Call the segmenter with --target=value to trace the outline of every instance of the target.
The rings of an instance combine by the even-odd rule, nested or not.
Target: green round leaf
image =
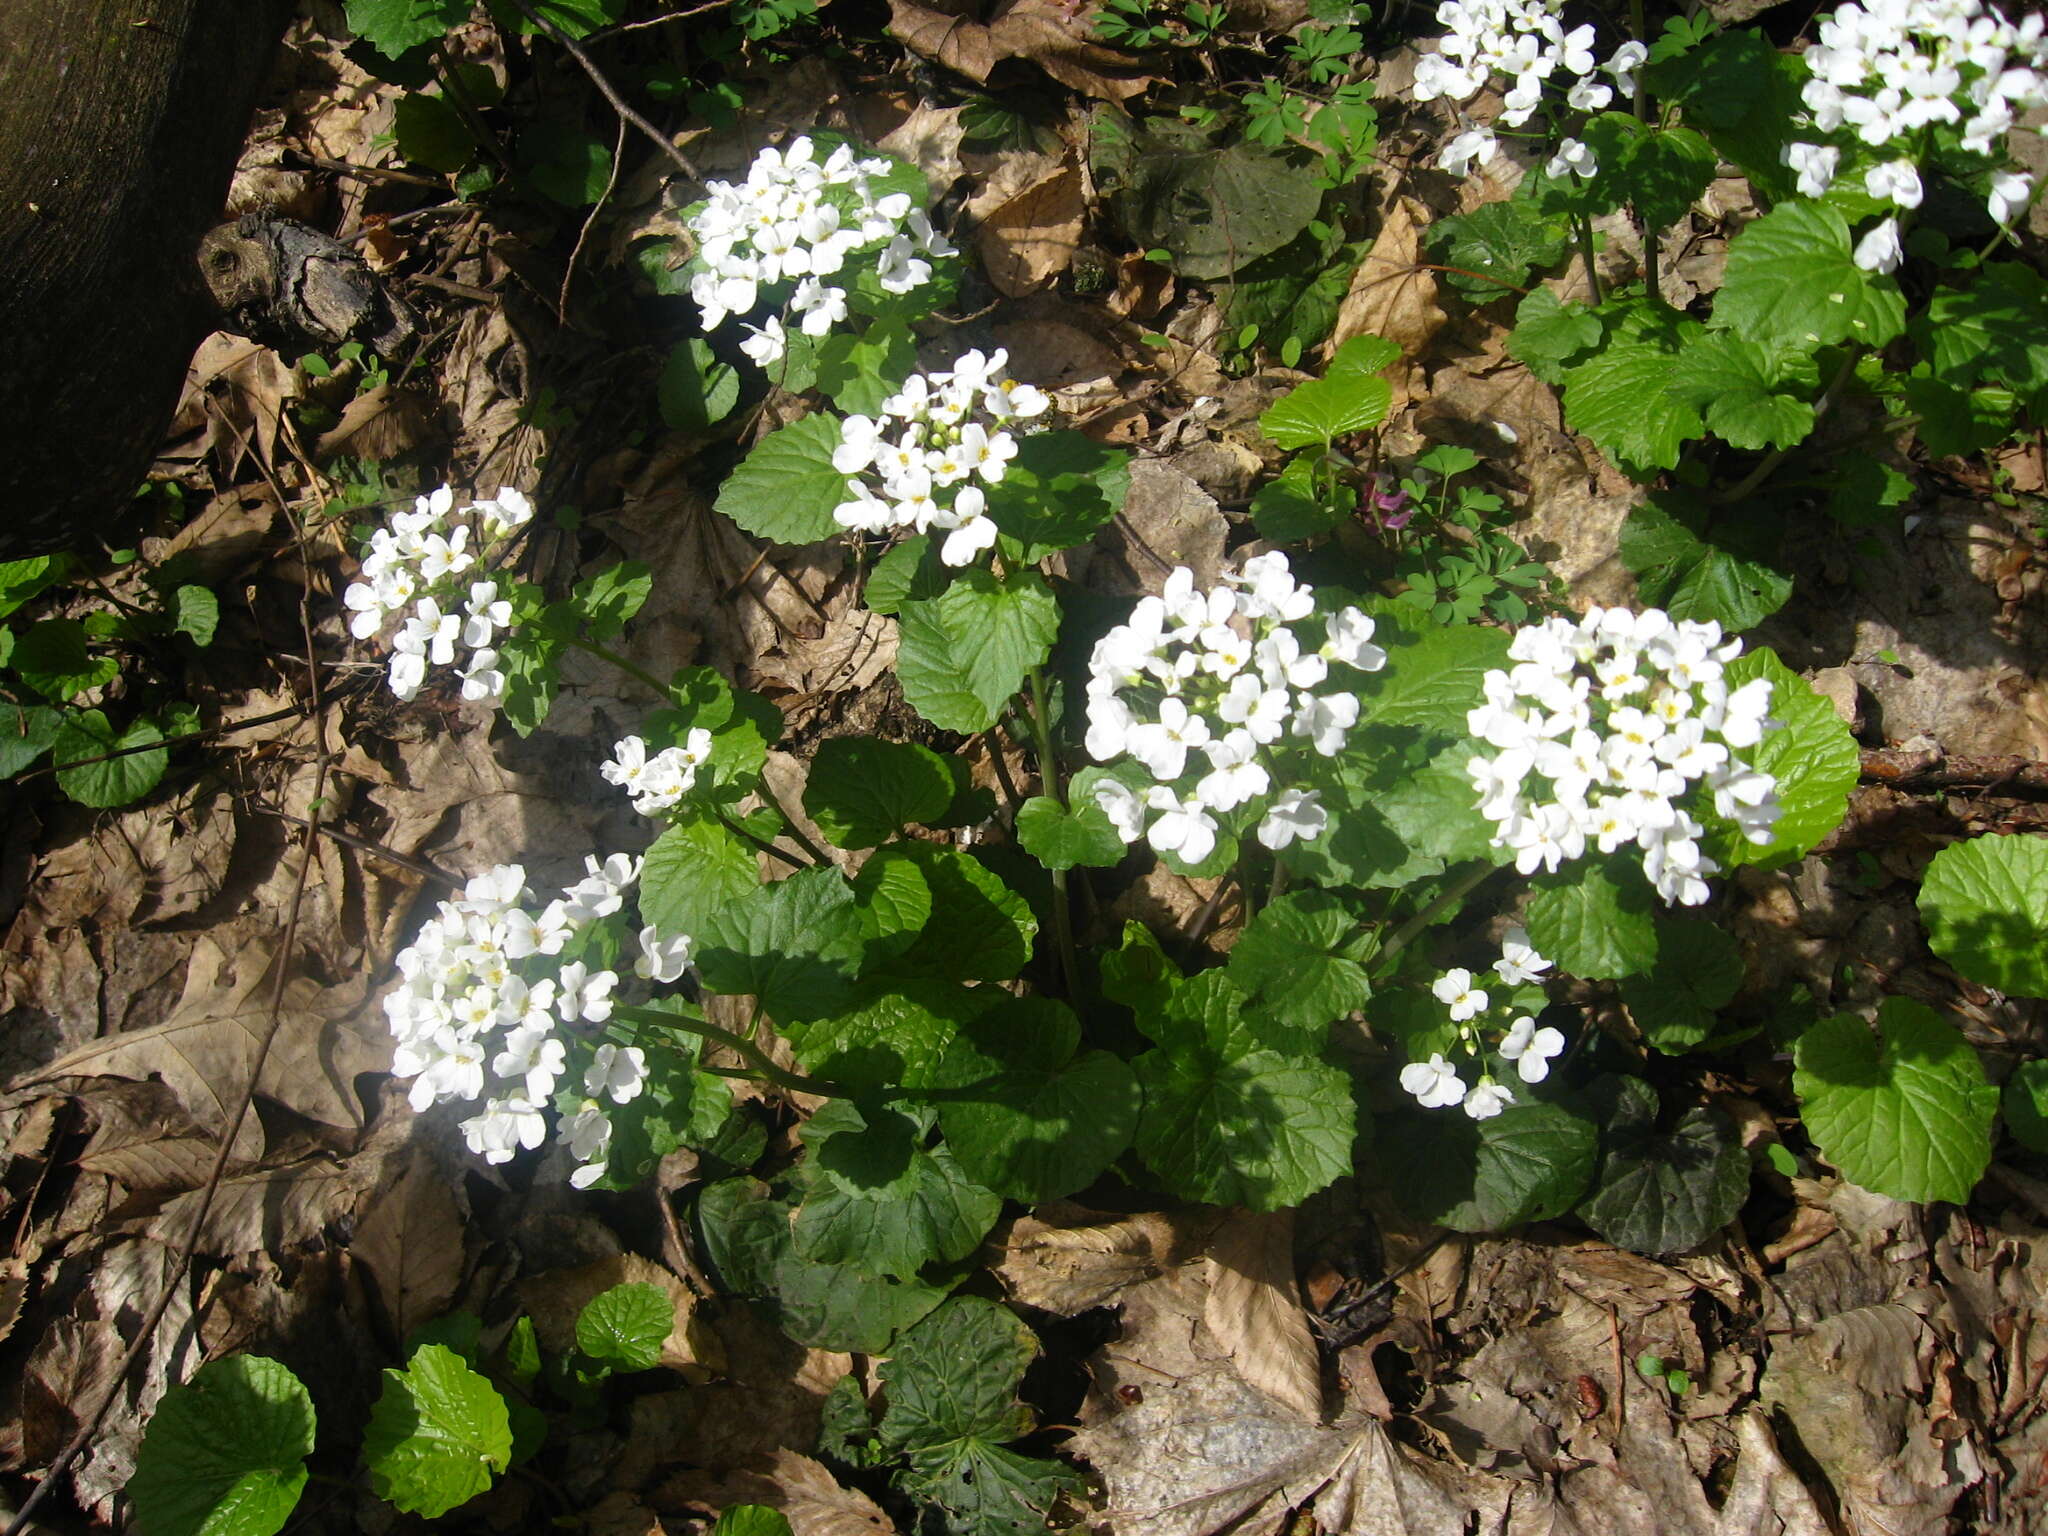
[[[1059,873],[1077,866],[1111,867],[1121,862],[1129,850],[1104,812],[1090,800],[1068,810],[1049,797],[1039,796],[1027,800],[1018,810],[1015,821],[1018,840],[1029,853],[1048,869]]]
[[[795,1255],[814,1264],[847,1265],[868,1274],[910,1281],[926,1263],[956,1261],[974,1250],[1001,1212],[1001,1198],[967,1178],[947,1146],[925,1147],[921,1126],[898,1111],[837,1100],[806,1123],[802,1136],[812,1155],[805,1171],[813,1186],[797,1212],[793,1230]]]
[[[162,732],[151,719],[138,719],[117,736],[104,714],[96,709],[65,713],[51,752],[56,763],[76,762],[78,766],[60,769],[55,776],[60,787],[77,802],[100,809],[129,805],[154,789],[168,768],[168,752],[158,749],[108,756],[123,749],[146,747],[163,740]]]
[[[1998,1104],[1997,1091],[1987,1083],[1977,1054],[1960,1033],[1924,1004],[1893,996],[1881,1004],[1876,1034],[1856,1015],[1835,1016],[1812,1027],[1796,1042],[1794,1085],[1808,1130],[1821,1154],[1851,1181],[1900,1200],[1965,1202],[1991,1158],[1990,1126]]]
[[[629,1282],[609,1288],[591,1300],[578,1315],[575,1331],[578,1349],[585,1355],[620,1371],[651,1370],[659,1361],[661,1350],[675,1323],[674,1301],[661,1287],[642,1282]]]
[[[1479,1122],[1453,1109],[1403,1117],[1402,1129],[1377,1139],[1402,1206],[1420,1219],[1468,1232],[1494,1232],[1564,1213],[1579,1199],[1593,1171],[1597,1141],[1593,1123],[1553,1103],[1532,1102],[1513,1104],[1498,1115]]]
[[[58,740],[64,713],[49,706],[22,706],[0,701],[0,779],[9,778],[33,765]]]
[[[896,1087],[921,1088],[932,1083],[940,1061],[962,1026],[989,1007],[991,998],[950,981],[891,978],[860,1001],[827,1018],[804,1024],[784,1026],[798,1061],[810,1074],[860,1090],[879,1092]]]
[[[743,1504],[726,1506],[711,1528],[710,1536],[791,1536],[791,1527],[788,1518],[779,1510],[762,1505]]]
[[[1333,1022],[1363,1007],[1372,992],[1362,962],[1377,948],[1374,934],[1335,894],[1319,891],[1292,892],[1261,910],[1231,950],[1227,971],[1231,979],[1257,998],[1280,1022],[1311,1033],[1308,1048],[1319,1047],[1324,1030]]]
[[[1017,561],[1030,565],[1049,555],[1086,542],[1122,508],[1130,484],[1130,453],[1098,442],[1077,431],[1057,430],[1023,437],[1000,482],[987,489],[987,513],[1005,536],[1018,542]]]
[[[787,544],[805,544],[832,537],[841,531],[832,514],[849,496],[847,477],[832,467],[831,459],[840,442],[840,420],[828,412],[807,416],[764,437],[723,485],[716,500],[716,509],[756,536]]]
[[[1745,971],[1738,943],[1720,927],[1702,920],[1677,920],[1661,916],[1656,919],[1657,957],[1650,970],[1623,979],[1621,993],[1645,1038],[1659,1050],[1678,1053],[1699,1045],[1714,1033],[1715,1014],[1735,996]]]
[[[1033,668],[1044,663],[1059,628],[1059,605],[1037,572],[1026,570],[1000,582],[986,570],[965,570],[938,599],[905,602],[899,612],[900,640],[898,674],[906,700],[927,720],[945,730],[971,734],[988,729]]]
[[[313,1451],[317,1419],[309,1394],[286,1366],[265,1357],[240,1354],[208,1362],[185,1384],[168,1389],[148,1425],[127,1490],[134,1507],[134,1528],[144,1536],[272,1536],[289,1521],[307,1477],[303,1459]]]
[[[866,929],[853,893],[835,869],[819,866],[750,890],[702,920],[695,960],[705,987],[717,993],[757,996],[765,1012],[782,1024],[829,1016],[843,1007],[851,994],[863,955]]]
[[[488,1379],[469,1369],[459,1356],[444,1346],[429,1344],[415,1352],[406,1370],[385,1369],[384,1389],[372,1411],[363,1446],[363,1458],[376,1492],[402,1511],[434,1519],[485,1491],[510,1462],[513,1435],[505,1403]]]
[[[948,1092],[937,1103],[946,1141],[969,1176],[1007,1198],[1033,1203],[1068,1196],[1090,1185],[1132,1142],[1140,1101],[1136,1081],[1124,1061],[1097,1050],[1072,1059],[1080,1027],[1064,1004],[1036,999],[1011,999],[970,1022],[947,1052],[934,1083]]]
[[[900,844],[903,854],[916,863],[931,891],[931,918],[923,933],[893,964],[901,973],[935,975],[958,981],[1001,981],[1016,975],[1028,961],[1038,925],[1025,898],[965,851],[925,841]]]
[[[1758,746],[1740,754],[1744,761],[1777,779],[1781,811],[1771,843],[1760,847],[1735,836],[1714,837],[1710,852],[1725,865],[1755,864],[1769,869],[1807,854],[1840,823],[1860,773],[1860,752],[1833,706],[1767,648],[1758,647],[1737,658],[1724,669],[1724,679],[1731,690],[1757,677],[1770,677],[1773,687],[1770,714],[1783,728],[1769,732]]]
[[[412,164],[449,174],[463,170],[475,155],[478,144],[467,123],[450,102],[438,96],[410,92],[400,97],[393,107],[393,129],[400,155]]]
[[[2037,1060],[2020,1064],[2006,1084],[2003,1093],[2003,1110],[2007,1126],[2017,1140],[2032,1151],[2048,1154],[2048,1061]]]
[[[953,779],[942,757],[924,746],[865,737],[837,737],[822,743],[814,757],[804,792],[804,808],[833,845],[847,849],[873,848],[912,824],[925,822],[943,814],[953,799]]]
[[[1036,1336],[1017,1316],[999,1303],[979,1297],[954,1297],[906,1332],[880,1373],[887,1392],[887,1408],[879,1427],[883,1440],[902,1451],[975,1439],[996,1443],[1017,1439],[1032,1428],[1031,1412],[1016,1398],[1025,1371],[1039,1351]]]
[[[679,430],[703,431],[729,414],[737,403],[741,384],[737,369],[719,360],[708,340],[691,337],[672,348],[657,387],[657,398],[664,423]]]
[[[112,681],[119,671],[118,659],[110,655],[91,655],[87,649],[87,630],[79,620],[45,619],[31,626],[17,638],[7,663],[22,680],[46,697],[60,703]]]
[[[1230,1060],[1205,1051],[1180,1052],[1162,1048],[1145,1053],[1132,1064],[1146,1098],[1134,1141],[1139,1154],[1172,1193],[1190,1199],[1272,1211],[1296,1204],[1350,1171],[1356,1122],[1350,1082],[1343,1072],[1322,1062],[1260,1049]]]
[[[527,129],[519,140],[519,155],[529,181],[547,197],[569,208],[587,207],[603,196],[612,172],[612,150],[608,144],[571,123],[542,121]]]
[[[1805,348],[1848,341],[1881,347],[1904,328],[1904,300],[1896,278],[1862,270],[1853,259],[1851,230],[1841,211],[1827,203],[1801,198],[1787,201],[1743,228],[1730,243],[1724,285],[1715,296],[1713,325],[1753,341]]]
[[[898,848],[882,848],[869,857],[850,883],[860,907],[869,965],[895,958],[917,942],[932,914],[932,888],[917,863]]]
[[[1942,849],[1929,865],[1918,900],[1931,947],[1967,978],[2010,995],[2048,997],[2048,838],[2015,834],[1983,836]]]
[[[1687,1111],[1668,1134],[1656,1131],[1658,1104],[1654,1090],[1637,1078],[1614,1079],[1616,1097],[1601,1134],[1602,1160],[1593,1191],[1575,1213],[1615,1245],[1650,1255],[1694,1249],[1732,1220],[1746,1198],[1750,1163],[1732,1123],[1720,1111],[1701,1105]]]
[[[1526,912],[1526,925],[1535,947],[1565,972],[1590,980],[1616,979],[1648,970],[1657,960],[1658,944],[1653,912],[1654,894],[1639,866],[1625,855],[1605,862],[1584,862],[1538,878]]]
[[[188,584],[177,587],[173,599],[173,631],[186,635],[197,647],[204,648],[210,645],[217,631],[219,614],[218,598],[210,588]]]

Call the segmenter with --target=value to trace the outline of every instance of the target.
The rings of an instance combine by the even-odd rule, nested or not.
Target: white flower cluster
[[[1513,79],[1497,121],[1510,129],[1524,126],[1541,105],[1546,84],[1562,84],[1567,107],[1593,113],[1635,90],[1634,72],[1648,56],[1641,42],[1626,41],[1602,64],[1594,55],[1595,30],[1589,23],[1567,31],[1560,17],[1564,0],[1445,0],[1436,11],[1438,22],[1450,30],[1434,51],[1418,60],[1411,94],[1417,102],[1445,98],[1460,104],[1475,96],[1496,73]],[[1463,177],[1473,164],[1489,164],[1498,148],[1491,124],[1467,127],[1450,141],[1438,160],[1439,166]],[[1586,179],[1597,173],[1597,160],[1588,146],[1567,137],[1548,169],[1553,177],[1570,172]]]
[[[1293,579],[1284,555],[1274,552],[1254,557],[1220,586],[1200,593],[1188,568],[1174,569],[1161,595],[1139,599],[1128,621],[1104,634],[1091,655],[1085,745],[1099,763],[1129,754],[1157,781],[1142,792],[1107,778],[1095,787],[1095,798],[1127,844],[1144,837],[1152,847],[1197,865],[1215,849],[1218,818],[1272,792],[1284,737],[1334,757],[1359,715],[1358,697],[1346,691],[1325,691],[1332,661],[1369,673],[1385,666],[1386,653],[1371,642],[1375,624],[1353,606],[1324,617],[1322,639],[1309,649],[1290,626],[1316,613],[1313,589]],[[1273,851],[1321,835],[1329,818],[1315,790],[1282,786],[1257,824],[1258,841]]]
[[[849,477],[850,498],[833,511],[839,526],[869,534],[898,529],[946,532],[940,559],[949,566],[963,566],[994,545],[998,529],[986,514],[986,493],[972,481],[997,484],[1018,447],[1006,424],[1043,415],[1050,403],[1042,390],[1005,378],[1007,353],[1000,348],[990,356],[974,350],[957,359],[950,371],[911,376],[900,392],[884,401],[877,416],[850,415],[842,422],[841,441],[832,456],[833,469]]]
[[[1925,129],[1936,123],[1960,125],[1962,149],[1982,156],[2003,155],[2003,141],[2022,113],[2048,102],[2048,23],[2038,11],[2016,26],[1983,0],[1870,0],[1841,6],[1819,26],[1818,41],[1803,54],[1810,76],[1801,90],[1813,127],[1826,134],[1848,127],[1862,143],[1875,149],[1897,146],[1906,152],[1865,170],[1867,194],[1907,210],[1918,208],[1924,196],[1918,159]],[[1798,175],[1798,191],[1808,197],[1824,196],[1838,173],[1842,151],[1835,145],[1799,142],[1788,145],[1783,159]],[[1904,257],[1898,219],[1890,216],[1858,240],[1854,260],[1867,271],[1891,272]],[[1987,211],[2002,226],[2017,216],[2031,201],[2031,177],[2002,168],[1992,176]]]
[[[456,509],[453,491],[445,486],[417,499],[413,511],[394,513],[388,527],[375,530],[361,553],[361,579],[345,589],[344,604],[352,612],[351,633],[360,640],[374,637],[396,616],[406,615],[393,640],[387,676],[391,690],[402,701],[414,699],[432,666],[459,665],[464,699],[496,701],[505,693],[506,677],[498,668],[497,636],[511,624],[511,606],[490,577],[465,580],[467,574],[486,565],[506,538],[533,518],[533,507],[522,493],[505,487],[495,497]],[[469,653],[458,664],[458,645]]]
[[[1511,670],[1491,670],[1483,681],[1485,704],[1468,712],[1468,729],[1495,754],[1473,756],[1467,766],[1485,816],[1500,824],[1492,844],[1515,850],[1517,871],[1552,870],[1584,854],[1590,841],[1604,855],[1630,843],[1641,849],[1644,871],[1668,904],[1696,905],[1707,899],[1706,877],[1720,868],[1697,844],[1704,829],[1682,805],[1698,784],[1710,792],[1714,812],[1736,823],[1752,843],[1769,843],[1778,811],[1775,779],[1735,757],[1777,726],[1768,716],[1771,682],[1759,677],[1731,690],[1723,679],[1723,665],[1741,653],[1740,640],[1723,641],[1719,624],[1672,620],[1665,612],[1593,608],[1579,621],[1556,617],[1517,632],[1510,649]]]
[[[712,736],[708,728],[691,729],[683,746],[670,746],[650,756],[644,739],[636,735],[615,742],[614,755],[600,766],[600,775],[607,781],[629,791],[634,811],[651,818],[676,805],[695,784],[697,772],[711,756]]]
[[[1400,1072],[1400,1085],[1426,1109],[1461,1105],[1474,1120],[1490,1119],[1515,1102],[1513,1093],[1483,1069],[1476,1084],[1467,1085],[1454,1063],[1437,1051],[1425,1062],[1413,1062]],[[1523,1083],[1534,1084],[1547,1078],[1551,1059],[1561,1054],[1567,1044],[1561,1031],[1550,1027],[1537,1028],[1533,1014],[1514,1016],[1493,1048],[1502,1060],[1514,1065]],[[1450,969],[1432,985],[1433,995],[1447,1007],[1450,1020],[1458,1025],[1460,1055],[1479,1055],[1486,1049],[1477,1023],[1495,1004],[1467,969]],[[1504,937],[1502,957],[1492,967],[1503,983],[1512,988],[1537,983],[1553,963],[1534,949],[1525,930],[1514,927]]]
[[[639,860],[615,854],[603,861],[587,858],[587,876],[537,910],[519,865],[501,865],[468,881],[460,899],[444,902],[397,961],[402,980],[382,1002],[395,1041],[394,1075],[413,1080],[409,1103],[420,1112],[443,1100],[483,1101],[482,1109],[459,1126],[470,1149],[495,1164],[542,1143],[548,1130],[544,1108],[586,1043],[574,1027],[602,1025],[611,1016],[618,974],[559,958],[596,926],[620,914],[639,872]],[[558,1131],[580,1163],[570,1182],[584,1188],[603,1176],[612,1127],[601,1101],[624,1105],[639,1095],[647,1072],[642,1051],[606,1043],[590,1051],[582,1076],[583,1100]],[[663,937],[652,926],[641,929],[636,975],[663,984],[680,978],[688,965],[692,941],[683,936]]]
[[[901,294],[923,285],[932,277],[931,260],[958,254],[905,192],[875,194],[872,182],[892,170],[887,158],[860,158],[844,143],[819,160],[812,140],[800,136],[782,150],[766,146],[754,160],[743,183],[707,182],[708,201],[687,221],[705,268],[691,279],[691,297],[699,304],[704,330],[713,331],[730,317],[754,313],[765,290],[790,283],[786,309],[807,336],[820,339],[847,317],[847,289],[827,281],[841,275],[852,257],[873,250],[876,282],[886,293]],[[787,342],[782,316],[772,315],[759,327],[748,325],[743,351],[764,368],[783,356]]]

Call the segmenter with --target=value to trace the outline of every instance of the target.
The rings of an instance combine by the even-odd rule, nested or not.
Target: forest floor
[[[490,1320],[524,1306],[547,1340],[605,1283],[651,1278],[692,1313],[685,1347],[607,1422],[579,1427],[558,1498],[513,1478],[443,1523],[492,1532],[556,1526],[610,1536],[692,1529],[730,1502],[774,1504],[803,1536],[913,1528],[918,1514],[881,1480],[818,1451],[826,1392],[873,1361],[790,1344],[751,1305],[709,1292],[688,1217],[692,1160],[672,1157],[651,1190],[587,1196],[546,1165],[488,1168],[464,1152],[451,1113],[409,1110],[376,1001],[399,947],[450,882],[499,862],[523,862],[537,886],[578,876],[586,853],[644,843],[647,828],[591,770],[644,703],[572,655],[554,716],[524,740],[450,696],[398,707],[340,608],[361,506],[441,482],[527,488],[544,511],[529,570],[552,589],[624,554],[653,567],[656,593],[625,645],[653,673],[705,661],[778,703],[790,728],[769,775],[792,787],[821,739],[909,717],[893,682],[894,622],[866,611],[842,549],[761,547],[709,507],[731,441],[662,425],[655,382],[688,306],[649,292],[635,251],[676,231],[669,162],[623,128],[567,56],[477,22],[451,46],[505,94],[492,122],[574,118],[616,145],[618,173],[592,209],[459,199],[392,149],[395,87],[349,57],[340,5],[314,0],[294,27],[236,183],[236,206],[281,209],[358,246],[420,312],[417,350],[383,379],[348,363],[326,376],[225,332],[203,347],[148,502],[147,559],[188,551],[221,601],[221,633],[183,685],[221,734],[137,809],[93,813],[30,786],[9,797],[0,831],[0,1224],[0,1467],[24,1488],[111,1391],[53,1530],[114,1522],[153,1403],[204,1360],[240,1350],[275,1355],[313,1386],[324,1424],[357,1423],[414,1327],[460,1307]],[[1737,1223],[1693,1254],[1650,1260],[1560,1224],[1492,1238],[1443,1234],[1341,1188],[1291,1213],[1050,1205],[999,1226],[979,1286],[1024,1308],[1048,1350],[1027,1383],[1045,1453],[1071,1455],[1089,1479],[1058,1516],[1127,1536],[1631,1531],[1671,1536],[2048,1531],[2048,1180],[1999,1163],[1966,1209],[1873,1196],[1810,1163],[1796,1177],[1762,1174]],[[986,273],[944,325],[949,341],[1000,347],[1070,422],[1142,454],[1130,504],[1070,580],[1127,597],[1179,562],[1213,578],[1270,458],[1250,423],[1299,373],[1240,353],[1216,293],[1145,259],[1107,214],[1087,168],[1090,113],[1216,66],[1185,50],[1166,68],[1087,40],[1062,5],[1019,0],[991,41],[899,0],[895,41],[878,7],[833,6],[813,47],[753,47],[726,67],[737,110],[680,140],[705,176],[738,174],[763,143],[817,127],[852,133],[918,164]],[[2039,788],[1901,776],[1900,763],[2048,760],[2039,527],[1991,500],[1981,471],[1920,463],[1909,519],[1848,535],[1822,521],[1790,542],[1799,595],[1758,633],[1838,703],[1869,755],[1846,825],[1803,863],[1736,879],[1724,915],[1768,980],[1802,982],[1827,1010],[1898,992],[1935,1002],[1981,1046],[2041,1052],[2048,1013],[1973,988],[1928,953],[1911,892],[1933,849],[1961,833],[2048,825]],[[1615,532],[1640,491],[1565,429],[1556,394],[1504,353],[1504,316],[1453,291],[1423,245],[1431,221],[1505,195],[1512,164],[1460,184],[1429,167],[1453,123],[1396,99],[1414,48],[1379,37],[1380,150],[1356,197],[1370,249],[1335,296],[1334,334],[1386,336],[1407,359],[1379,452],[1399,463],[1434,441],[1467,445],[1518,515],[1512,533],[1584,603],[1630,599]],[[1730,179],[1693,212],[1667,268],[1679,302],[1715,287],[1728,225],[1751,207]],[[290,969],[279,1034],[189,1264],[180,1240],[257,1057],[278,958]],[[414,1524],[345,1480],[311,1486],[292,1530],[378,1530]],[[1697,1090],[1760,1137],[1787,1115],[1789,1064],[1771,1078],[1700,1077]],[[1217,892],[1159,871],[1114,911],[1185,925]],[[971,136],[981,108],[962,57],[1034,123],[1021,144]],[[593,49],[601,66],[680,48],[688,20]],[[1236,23],[1253,49],[1291,24],[1276,0]],[[2044,489],[2038,443],[2003,462],[2019,492]],[[1690,1375],[1682,1395],[1636,1369],[1647,1353]],[[1599,259],[1621,274],[1637,259],[1618,225]],[[958,748],[992,785],[1000,741]],[[167,1286],[171,1303],[129,1360],[138,1321]]]

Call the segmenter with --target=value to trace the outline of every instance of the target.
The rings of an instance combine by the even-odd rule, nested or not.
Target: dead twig
[[[1980,792],[2048,796],[2048,763],[2018,756],[1978,757],[1946,754],[1938,750],[1870,749],[1861,752],[1860,776],[1866,781],[1909,790],[1973,789]]]
[[[592,43],[606,41],[616,36],[660,26],[675,21],[692,18],[728,6],[733,0],[705,0],[707,2],[682,11],[670,12],[660,16],[636,22],[622,23],[594,34],[587,40]]]
[[[590,232],[601,211],[615,190],[619,178],[626,138],[627,123],[623,116],[619,122],[607,181],[597,200],[593,203],[580,228],[566,267],[558,295],[557,314],[559,323],[567,329],[569,299],[578,262]]]

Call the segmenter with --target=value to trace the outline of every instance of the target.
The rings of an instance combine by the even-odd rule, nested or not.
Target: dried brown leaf
[[[1136,70],[1128,57],[1091,40],[1092,7],[1061,0],[1014,0],[990,23],[911,0],[890,0],[889,34],[921,54],[982,84],[999,61],[1012,57],[1030,60],[1059,82],[1085,94],[1120,102],[1144,91],[1151,77]]]
[[[89,1077],[162,1078],[197,1125],[217,1131],[226,1128],[246,1087],[271,1020],[268,947],[249,948],[231,957],[211,936],[203,936],[195,949],[180,1005],[161,1025],[111,1036],[69,1053],[32,1076],[30,1082]],[[360,1025],[362,990],[330,991],[303,976],[285,984],[274,1037],[256,1084],[257,1092],[318,1123],[350,1130],[362,1126],[362,1109],[353,1084],[357,1074],[388,1069],[391,1045],[385,1032]],[[263,1134],[256,1116],[246,1116],[236,1143],[236,1155],[252,1162],[262,1154]]]
[[[781,1511],[789,1521],[794,1536],[893,1536],[895,1525],[864,1493],[840,1486],[823,1464],[787,1448],[736,1469],[687,1472],[669,1480],[651,1497],[655,1507],[663,1511],[717,1513],[732,1504],[760,1504]]]
[[[1113,1303],[1130,1287],[1152,1280],[1190,1253],[1198,1242],[1185,1216],[1178,1220],[1163,1212],[1114,1217],[1060,1201],[1042,1204],[1031,1214],[1020,1216],[998,1240],[1002,1246],[993,1270],[1011,1296],[1026,1305],[1066,1316]]]
[[[394,1336],[403,1341],[421,1323],[443,1312],[459,1288],[465,1268],[463,1236],[466,1213],[455,1185],[421,1152],[409,1156],[397,1180],[384,1182],[364,1199],[365,1212],[357,1223],[349,1248],[356,1261],[369,1272]]]
[[[979,83],[985,83],[999,56],[986,26],[970,17],[915,3],[915,0],[890,0],[889,34],[918,53]]]
[[[1323,1397],[1319,1353],[1299,1297],[1293,1258],[1293,1212],[1260,1213],[1233,1211],[1214,1235],[1209,1248],[1210,1284],[1203,1320],[1228,1353],[1240,1376],[1311,1423],[1321,1420]]]
[[[984,214],[976,242],[992,284],[1008,297],[1020,297],[1045,287],[1071,265],[1087,213],[1083,180],[1078,166],[1064,165]]]
[[[1360,334],[1375,334],[1398,346],[1410,366],[1396,379],[1395,408],[1420,389],[1415,366],[1448,317],[1439,302],[1436,276],[1426,268],[1421,239],[1431,216],[1414,198],[1397,197],[1384,213],[1381,228],[1342,302],[1330,342],[1332,349]]]
[[[323,1241],[331,1224],[353,1215],[366,1187],[374,1182],[379,1159],[339,1163],[321,1156],[222,1180],[198,1233],[195,1253],[229,1258],[255,1252],[279,1253]],[[182,1243],[192,1228],[202,1191],[196,1188],[163,1202],[152,1214],[129,1221],[123,1229],[168,1245]]]
[[[403,457],[426,439],[432,423],[418,398],[384,382],[354,396],[343,409],[337,423],[317,439],[313,456],[323,464],[340,454],[379,462]]]

